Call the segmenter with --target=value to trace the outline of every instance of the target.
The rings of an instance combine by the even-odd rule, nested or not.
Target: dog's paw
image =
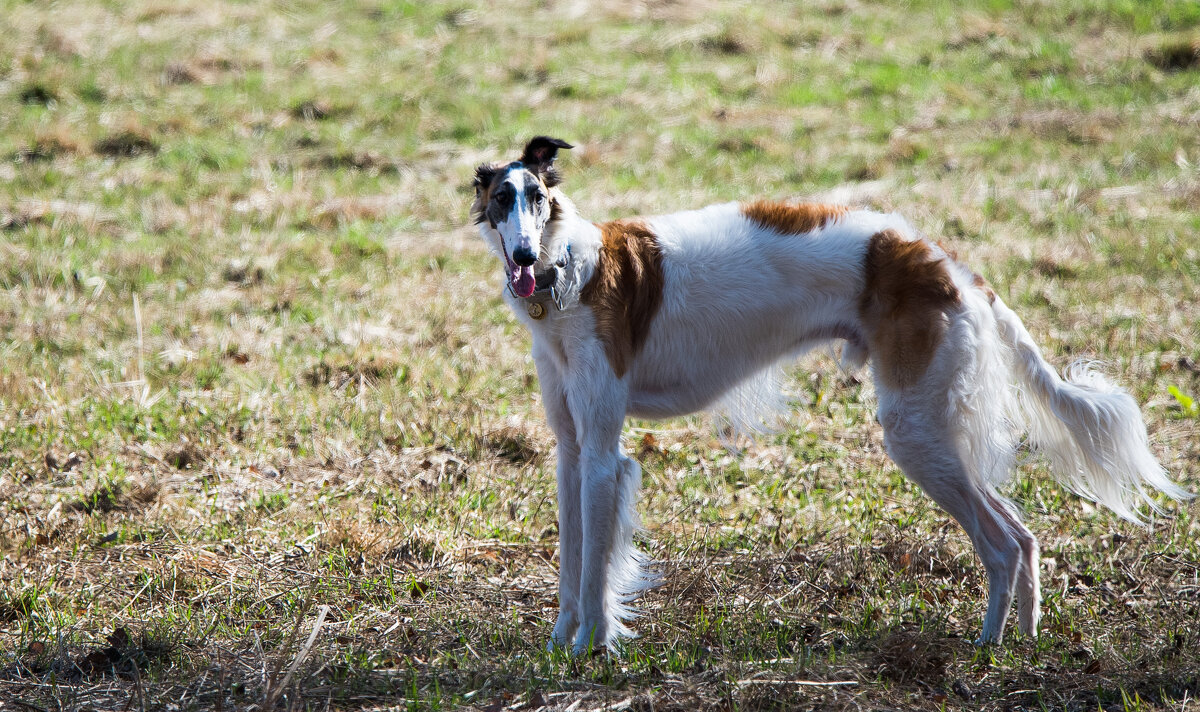
[[[572,648],[573,655],[584,656],[597,654],[606,647],[607,639],[607,626],[603,623],[593,625],[580,624]]]
[[[571,647],[571,655],[576,658],[592,658],[602,656],[612,651],[604,644],[595,644],[590,642],[585,644],[578,642]]]
[[[1019,612],[1018,623],[1018,631],[1022,634],[1031,637],[1037,637],[1040,618],[1040,612],[1035,606],[1026,611],[1023,607]]]
[[[552,651],[556,649],[564,648],[570,645],[577,629],[577,625],[573,616],[560,613],[547,644],[547,650]]]

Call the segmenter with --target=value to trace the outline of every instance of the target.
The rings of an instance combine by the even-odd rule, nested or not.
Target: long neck
[[[542,247],[543,260],[548,264],[561,264],[566,268],[564,276],[576,289],[580,289],[591,277],[597,261],[601,243],[601,232],[595,224],[580,217],[573,202],[557,189],[552,189],[552,197],[555,203],[552,216],[543,234]]]
[[[546,226],[546,232],[542,234],[542,251],[550,263],[561,261],[567,255],[569,250],[572,259],[581,257],[582,251],[587,252],[589,247],[598,243],[595,225],[581,218],[575,208],[575,204],[559,190],[552,188],[553,207],[550,221]]]

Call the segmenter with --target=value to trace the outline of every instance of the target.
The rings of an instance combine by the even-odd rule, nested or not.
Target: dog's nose
[[[523,246],[519,246],[513,250],[513,261],[520,266],[532,266],[537,260],[537,255],[529,247]]]

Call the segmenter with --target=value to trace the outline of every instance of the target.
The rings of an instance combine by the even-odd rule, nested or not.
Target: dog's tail
[[[1001,342],[1012,350],[1009,354],[1013,375],[1021,386],[1011,418],[1029,433],[1029,443],[1048,458],[1055,477],[1070,489],[1107,507],[1128,520],[1141,522],[1137,509],[1144,500],[1154,512],[1160,511],[1149,490],[1156,489],[1177,500],[1194,496],[1172,482],[1149,449],[1147,431],[1136,401],[1126,392],[1109,381],[1088,362],[1076,362],[1067,368],[1064,380],[1046,361],[1018,316],[996,296],[990,302]]]
[[[609,616],[608,627],[610,643],[621,637],[635,637],[635,633],[624,623],[638,615],[631,604],[644,592],[658,585],[659,579],[649,568],[649,559],[635,544],[634,535],[641,527],[637,509],[637,501],[641,486],[641,467],[633,458],[621,457],[617,492],[617,517],[612,549],[609,556],[608,583],[606,594],[606,610]]]

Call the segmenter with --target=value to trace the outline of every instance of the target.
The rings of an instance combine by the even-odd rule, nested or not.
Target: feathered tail
[[[1028,431],[1030,444],[1049,459],[1054,476],[1073,491],[1106,506],[1129,521],[1141,522],[1137,509],[1143,501],[1154,511],[1160,511],[1149,490],[1158,490],[1177,500],[1194,496],[1171,481],[1149,449],[1146,428],[1136,401],[1086,362],[1072,364],[1062,379],[1043,357],[1019,318],[998,298],[993,299],[992,308],[1001,341],[1010,348],[1013,374],[1022,386],[1013,416]]]

